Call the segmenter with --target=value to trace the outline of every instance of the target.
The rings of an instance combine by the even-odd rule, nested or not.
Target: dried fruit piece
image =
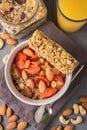
[[[63,111],[63,116],[68,116],[72,114],[72,109],[67,109]]]
[[[17,124],[16,122],[11,122],[6,125],[6,130],[11,130],[15,128],[16,128]]]
[[[0,38],[0,49],[2,49],[4,45],[4,41]]]
[[[17,115],[13,115],[9,117],[8,120],[10,122],[14,122],[18,120],[18,116]]]
[[[6,104],[2,104],[0,107],[0,115],[5,115],[6,111]]]
[[[6,116],[9,117],[12,115],[12,110],[9,106],[6,111]]]
[[[28,124],[26,121],[24,121],[20,122],[17,126],[18,130],[22,130],[26,128]]]

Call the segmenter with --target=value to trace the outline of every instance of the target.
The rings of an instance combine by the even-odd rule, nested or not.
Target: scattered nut
[[[6,54],[3,58],[2,60],[3,64],[6,64],[7,60],[9,56],[9,54]]]
[[[78,124],[82,123],[83,120],[81,116],[77,116],[77,118],[75,119],[71,119],[71,123],[74,124]]]
[[[6,111],[6,116],[9,118],[12,114],[12,110],[9,106]]]
[[[2,32],[0,36],[1,36],[1,38],[5,40],[11,37],[7,34],[8,33]]]
[[[70,125],[68,125],[63,129],[66,130],[73,130],[74,126]]]
[[[5,115],[6,111],[6,104],[2,104],[0,107],[0,115]]]
[[[9,117],[8,120],[10,122],[14,122],[18,120],[18,116],[17,115],[13,115]]]
[[[0,124],[2,120],[2,115],[0,115]]]
[[[80,113],[82,115],[86,115],[86,110],[82,107],[84,106],[79,105]]]
[[[86,110],[87,108],[87,103],[85,102],[83,102],[82,105]]]
[[[81,96],[80,98],[80,102],[83,102],[81,103],[86,102],[87,102],[87,96]]]
[[[4,130],[2,125],[0,123],[0,130]]]
[[[68,124],[70,122],[69,118],[67,121],[62,115],[59,117],[60,122],[64,124]]]
[[[11,122],[6,125],[6,130],[11,130],[15,128],[16,128],[17,124],[16,122]]]
[[[24,121],[20,122],[17,126],[18,130],[22,130],[26,128],[28,124],[26,121]]]
[[[14,44],[10,49],[11,53],[13,51],[16,46]]]
[[[0,38],[0,49],[2,49],[4,45],[4,41]]]
[[[62,126],[58,125],[52,128],[50,129],[53,130],[62,130]]]
[[[7,44],[12,45],[17,43],[17,40],[12,38],[8,38],[6,41]]]
[[[75,114],[79,113],[79,105],[78,104],[74,104],[73,106],[74,112]]]
[[[63,111],[63,116],[68,116],[72,114],[72,109],[67,109]]]

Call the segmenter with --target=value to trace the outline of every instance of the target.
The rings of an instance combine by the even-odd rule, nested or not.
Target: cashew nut
[[[64,124],[68,124],[70,122],[69,118],[67,121],[62,115],[59,117],[60,122]]]
[[[80,114],[85,115],[86,114],[86,110],[80,105],[79,104]]]
[[[73,106],[74,112],[75,114],[79,113],[79,105],[78,104],[74,104]]]
[[[75,119],[71,119],[71,123],[74,124],[78,124],[82,123],[82,119],[83,120],[81,116],[77,116],[77,118]]]

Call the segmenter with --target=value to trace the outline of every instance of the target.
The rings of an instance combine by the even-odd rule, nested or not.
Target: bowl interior
[[[18,52],[27,46],[28,46],[27,43],[27,41],[23,42],[25,43],[20,43],[12,52],[9,57],[5,66],[5,79],[8,87],[11,92],[16,98],[25,103],[32,105],[45,105],[53,102],[57,100],[64,95],[64,94],[67,90],[69,86],[72,76],[72,74],[66,76],[65,80],[65,84],[64,85],[60,90],[60,91],[55,94],[54,96],[44,99],[37,99],[39,100],[34,99],[36,100],[28,98],[22,95],[16,88],[13,83],[11,76],[11,66],[15,57]]]

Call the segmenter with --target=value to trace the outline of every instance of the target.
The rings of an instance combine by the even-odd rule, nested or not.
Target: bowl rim
[[[59,92],[57,92],[54,96],[44,99],[43,99],[35,100],[37,99],[33,100],[35,99],[30,99],[22,95],[16,88],[13,83],[11,79],[11,75],[10,70],[11,72],[10,68],[16,54],[25,47],[28,46],[27,42],[29,41],[27,40],[23,42],[22,41],[19,45],[18,44],[16,48],[14,48],[14,49],[10,54],[5,66],[5,78],[7,86],[10,91],[18,100],[23,102],[24,103],[31,105],[36,105],[34,106],[43,105],[49,104],[58,100],[63,96],[68,89],[71,81],[72,75],[72,73],[66,76],[65,83],[64,85]]]

